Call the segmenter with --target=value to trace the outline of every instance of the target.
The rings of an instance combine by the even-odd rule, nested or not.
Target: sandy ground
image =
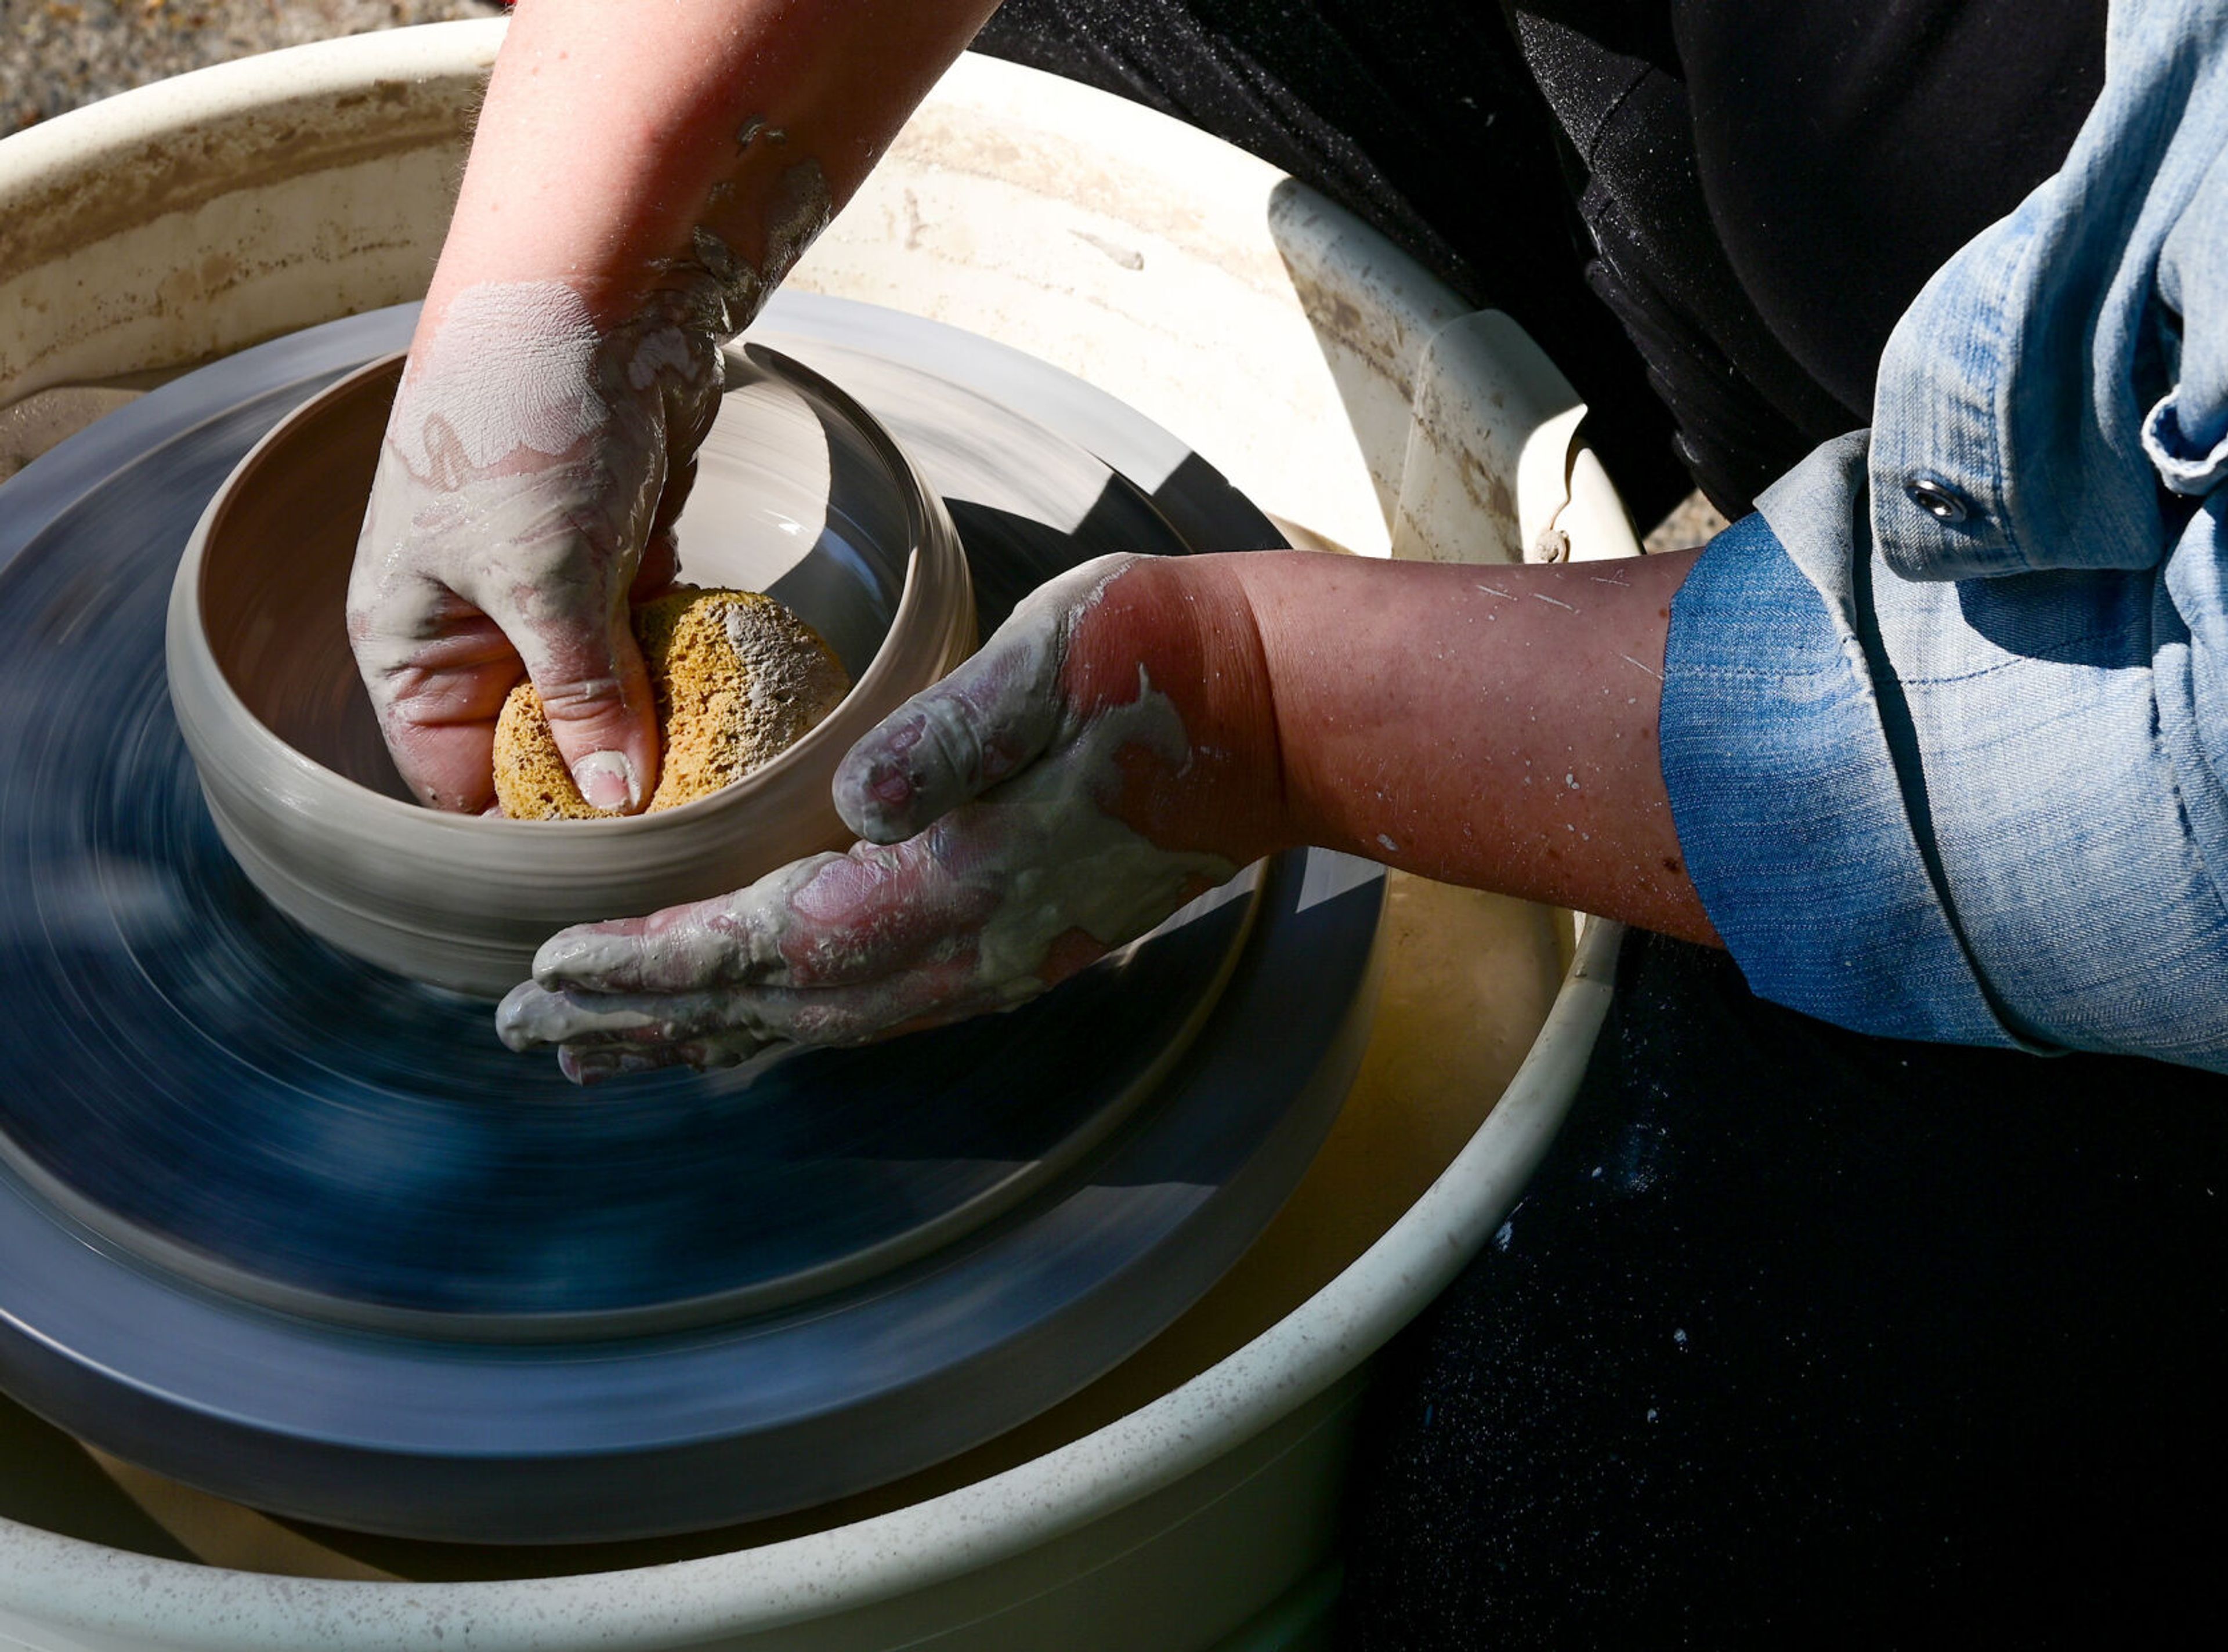
[[[429,22],[489,16],[502,10],[493,0],[0,0],[0,136],[138,85],[224,61],[335,35]]]

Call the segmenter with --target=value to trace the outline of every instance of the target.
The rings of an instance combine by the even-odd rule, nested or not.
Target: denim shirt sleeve
[[[2228,0],[2149,1],[2112,7],[2106,88],[2061,173],[1939,271],[1899,324],[1883,363],[1873,427],[1821,447],[1706,550],[1674,602],[1667,661],[1661,750],[1676,822],[1697,890],[1751,985],[1764,996],[1867,1031],[1936,1040],[2125,1051],[2228,1070]]]
[[[2218,312],[2228,297],[2228,145],[2215,155],[2194,199],[2165,239],[2159,266],[2158,294],[2167,313],[2177,322],[2178,366],[2174,386],[2150,409],[2142,432],[2144,449],[2167,488],[2180,496],[2203,496],[2228,477],[2228,319]]]
[[[2061,168],[2011,214],[1963,247],[1932,277],[1892,331],[1878,373],[1868,469],[1872,537],[1886,566],[1905,579],[1951,580],[2053,569],[2156,567],[2175,526],[2161,503],[2160,456],[2188,471],[2197,493],[2228,414],[2223,238],[2228,232],[2228,0],[2115,0],[2108,15],[2105,86]]]

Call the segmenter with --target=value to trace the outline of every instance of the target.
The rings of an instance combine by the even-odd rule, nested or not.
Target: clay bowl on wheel
[[[836,710],[784,754],[714,795],[655,814],[600,821],[526,822],[439,813],[411,800],[387,755],[344,635],[348,575],[402,359],[390,356],[341,380],[288,416],[246,455],[213,499],[187,545],[173,589],[166,637],[170,694],[216,827],[246,875],[278,908],[329,943],[394,972],[465,992],[496,997],[525,977],[539,942],[566,924],[637,914],[734,889],[794,858],[848,841],[829,798],[833,772],[848,748],[886,714],[961,660],[974,643],[974,606],[964,555],[947,512],[876,421],[842,391],[788,358],[759,348],[731,356],[727,393],[677,527],[684,581],[771,592],[822,634],[842,658],[855,686]]]

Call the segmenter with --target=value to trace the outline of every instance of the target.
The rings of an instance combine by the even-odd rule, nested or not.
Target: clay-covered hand
[[[968,664],[901,708],[852,749],[835,779],[836,806],[861,843],[786,866],[737,893],[641,918],[567,929],[541,947],[534,980],[514,990],[498,1011],[498,1031],[514,1049],[556,1044],[565,1073],[581,1082],[678,1063],[703,1068],[738,1062],[773,1042],[848,1045],[1019,1004],[1155,926],[1179,906],[1284,843],[1274,722],[1258,635],[1234,581],[1217,577],[1213,558],[1108,558],[1059,577],[1028,599]]]
[[[479,813],[492,802],[492,736],[504,697],[522,674],[531,678],[582,795],[601,808],[637,809],[655,783],[659,754],[652,697],[628,619],[629,594],[647,595],[673,577],[670,524],[693,479],[694,454],[716,410],[720,387],[720,324],[682,290],[650,295],[619,325],[599,324],[579,293],[557,281],[490,282],[458,291],[417,341],[387,427],[348,596],[349,634],[387,742],[404,779],[428,806]]]

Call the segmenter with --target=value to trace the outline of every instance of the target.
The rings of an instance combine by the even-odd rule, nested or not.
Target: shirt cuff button
[[[1934,476],[1920,475],[1907,482],[1905,489],[1909,498],[1920,508],[1938,520],[1946,524],[1962,523],[1971,514],[1971,507],[1962,495],[1946,482]]]

